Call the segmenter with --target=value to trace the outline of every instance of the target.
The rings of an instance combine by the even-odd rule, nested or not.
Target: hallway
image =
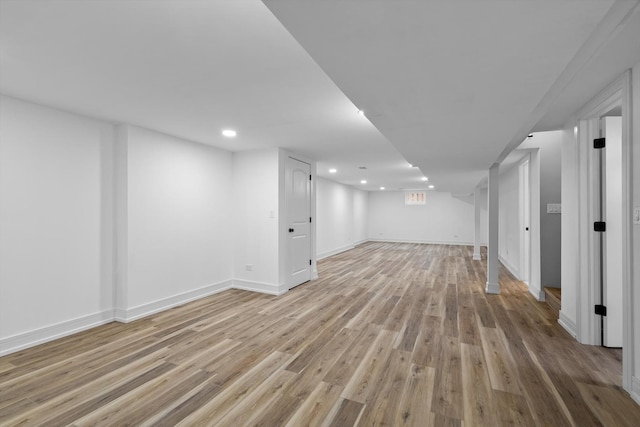
[[[631,426],[640,424],[640,408],[621,388],[621,351],[580,345],[557,324],[547,304],[537,302],[504,268],[500,273],[501,295],[485,295],[485,261],[473,261],[471,247],[370,242],[318,262],[319,278],[278,297],[232,289],[128,324],[113,323],[0,358],[0,425],[214,425],[218,426],[389,425],[479,425]]]

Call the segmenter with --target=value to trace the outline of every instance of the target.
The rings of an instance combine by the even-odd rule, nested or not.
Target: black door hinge
[[[606,223],[602,221],[597,221],[599,222],[594,222],[594,231],[599,232],[605,232],[606,230]]]
[[[309,180],[312,180],[312,175],[309,175]]]
[[[312,260],[309,260],[309,265],[312,265]]]
[[[605,138],[603,137],[601,138],[597,138],[593,140],[593,143],[594,149],[598,149],[605,148]]]
[[[310,224],[312,221],[312,217],[310,217],[310,222],[309,220]]]
[[[606,306],[602,305],[595,305],[595,313],[596,315],[607,316],[607,310]]]

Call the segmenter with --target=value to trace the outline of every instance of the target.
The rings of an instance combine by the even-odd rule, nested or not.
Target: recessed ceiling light
[[[360,180],[361,184],[366,184],[367,182],[367,180],[361,180],[361,182]]]
[[[411,168],[414,166],[411,164],[409,164],[409,167]]]
[[[421,179],[423,181],[428,181],[428,177],[423,176]]]
[[[381,185],[380,190],[385,190],[385,188],[386,187],[382,186]]]
[[[329,169],[329,173],[336,173],[337,171],[338,170],[334,168],[330,168],[332,169]]]
[[[227,137],[235,137],[237,134],[236,130],[226,129],[222,131],[222,134]]]
[[[360,116],[364,117],[365,115],[364,111],[359,109],[358,111],[358,115],[360,115]]]
[[[429,185],[428,187],[429,189],[433,189],[436,187],[433,185]]]

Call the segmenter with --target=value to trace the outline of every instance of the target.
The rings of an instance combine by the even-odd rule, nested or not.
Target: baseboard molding
[[[190,302],[232,288],[234,283],[231,279],[225,281],[210,285],[197,289],[189,291],[156,301],[144,304],[124,310],[120,309],[115,310],[114,316],[116,321],[126,323]]]
[[[350,244],[330,251],[324,252],[320,254],[317,255],[317,259],[319,260],[338,254],[355,248],[355,246]]]
[[[519,270],[514,267],[508,262],[507,263],[506,259],[499,255],[499,260],[502,265],[506,268],[507,268],[512,275],[520,281],[520,277]]]
[[[640,378],[634,376],[632,377],[631,388],[631,392],[630,394],[633,399],[640,405]]]
[[[402,243],[425,244],[448,245],[461,246],[473,246],[473,242],[462,242],[440,241],[414,240],[385,239],[378,238],[371,238],[366,241],[373,242],[396,243]]]
[[[576,323],[567,317],[562,311],[559,312],[559,316],[558,323],[575,339],[577,339],[577,327]]]
[[[528,283],[528,287],[529,293],[533,295],[536,300],[542,302],[546,300],[546,296],[544,292],[544,290],[540,289],[537,288],[529,284]]]
[[[486,285],[485,292],[489,294],[500,294],[500,287],[498,283],[494,284],[487,282]]]
[[[270,283],[248,281],[235,279],[231,282],[233,282],[232,287],[236,289],[246,290],[274,295],[281,295],[288,291],[288,288],[284,285],[268,284]]]
[[[102,312],[80,317],[41,328],[31,331],[0,339],[0,356],[15,352],[83,331],[98,326],[114,321],[112,309]]]

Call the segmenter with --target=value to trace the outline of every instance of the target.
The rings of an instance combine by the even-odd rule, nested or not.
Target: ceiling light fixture
[[[382,186],[381,185],[380,190],[385,190],[385,188],[386,187]]]
[[[428,187],[429,189],[433,189],[436,187],[433,185],[429,185]]]
[[[329,168],[329,173],[333,173],[332,174],[337,172],[337,169],[333,168],[331,168],[330,170]]]
[[[223,135],[227,137],[235,137],[237,134],[236,130],[226,129],[222,131],[222,135]]]
[[[357,113],[361,116],[364,117],[365,115],[364,111],[359,109]]]
[[[428,182],[428,177],[423,176],[421,179],[421,180],[426,182],[427,180]]]
[[[367,180],[361,180],[360,183],[362,184],[366,184],[367,182]]]

